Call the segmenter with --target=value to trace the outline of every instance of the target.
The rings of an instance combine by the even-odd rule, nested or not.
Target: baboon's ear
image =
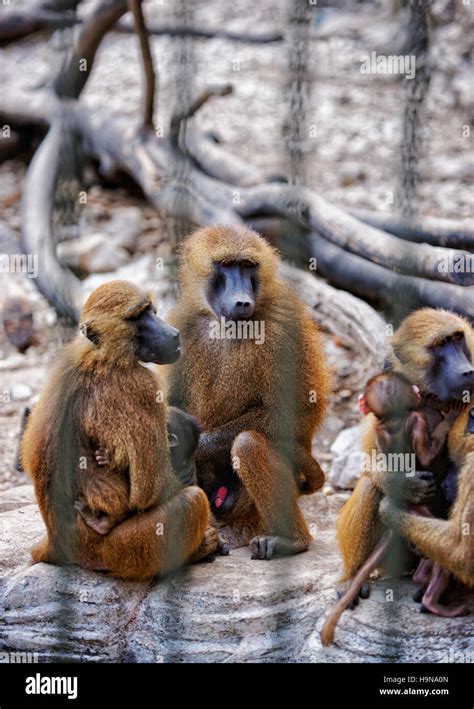
[[[100,341],[99,336],[92,328],[89,322],[82,322],[79,327],[81,333],[95,345],[99,347]]]

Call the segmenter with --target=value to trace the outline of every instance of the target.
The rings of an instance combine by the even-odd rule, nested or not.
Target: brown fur
[[[32,476],[40,509],[47,528],[47,536],[32,549],[33,560],[54,563],[77,563],[87,568],[105,570],[118,577],[141,579],[164,573],[186,562],[198,549],[204,538],[209,519],[209,506],[203,491],[194,486],[182,489],[171,467],[167,436],[167,405],[157,400],[157,392],[163,390],[160,378],[137,361],[133,325],[126,319],[150,302],[150,297],[134,284],[116,280],[100,287],[88,298],[81,315],[81,328],[99,339],[97,345],[80,335],[62,352],[38,404],[31,413],[22,443],[22,458],[25,468]],[[103,537],[87,526],[74,510],[74,500],[83,496],[92,511],[100,510],[115,516],[130,515]],[[99,469],[93,457],[95,448],[106,449],[110,460],[107,469]],[[163,523],[163,535],[157,531],[159,523]]]
[[[279,259],[274,249],[254,232],[244,227],[213,227],[199,230],[185,241],[182,249],[179,276],[181,291],[179,302],[170,316],[170,322],[180,329],[184,351],[183,357],[169,372],[169,393],[171,403],[184,407],[199,419],[204,433],[198,456],[199,475],[205,489],[209,492],[217,464],[230,464],[231,454],[235,472],[242,483],[236,505],[220,518],[243,533],[242,540],[257,534],[277,534],[295,541],[295,551],[308,547],[311,536],[297,505],[298,488],[308,494],[321,487],[324,477],[320,467],[311,455],[312,436],[324,417],[330,381],[318,330],[311,317],[289,287],[278,276]],[[259,346],[252,340],[214,340],[209,337],[210,322],[217,320],[207,301],[206,294],[215,261],[224,264],[243,260],[259,265],[259,287],[253,320],[265,322],[265,342]],[[310,402],[310,392],[315,392],[316,403]]]
[[[343,559],[343,579],[351,579],[374,550],[383,532],[384,527],[381,522],[378,508],[385,492],[389,492],[389,478],[391,474],[369,471],[363,475],[357,484],[352,495],[341,511],[337,526],[338,541]],[[393,353],[392,361],[395,371],[401,372],[412,382],[420,387],[422,394],[437,394],[430,389],[427,377],[430,361],[429,348],[436,342],[458,330],[463,330],[472,357],[474,353],[474,330],[465,319],[448,311],[425,308],[413,313],[403,321],[392,340]],[[367,429],[363,446],[369,460],[373,450],[377,451],[376,438],[377,419],[372,414],[367,417]],[[428,404],[425,413],[430,435],[439,423],[435,412],[430,410]],[[440,520],[425,520],[434,526]],[[456,455],[450,446],[450,455]],[[459,490],[457,505],[461,492]]]

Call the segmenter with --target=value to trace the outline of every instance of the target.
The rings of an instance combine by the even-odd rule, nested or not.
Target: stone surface
[[[334,521],[345,495],[337,494],[327,497],[319,493],[301,501],[315,538],[310,551],[295,557],[264,562],[251,561],[248,548],[234,550],[229,557],[191,567],[167,580],[147,584],[123,582],[74,567],[60,568],[44,564],[30,565],[29,548],[44,530],[36,504],[24,504],[26,491],[17,489],[16,494],[21,506],[0,514],[1,549],[0,610],[3,622],[0,628],[0,650],[37,652],[40,660],[163,662],[281,661],[292,662],[422,662],[468,661],[473,658],[472,622],[469,618],[448,620],[420,614],[411,597],[413,586],[408,580],[384,580],[375,582],[370,599],[362,602],[356,610],[344,614],[336,631],[336,645],[323,649],[318,636],[323,619],[334,600],[334,588],[340,565],[334,538]]]
[[[334,456],[328,476],[328,480],[334,488],[343,489],[353,489],[360,476],[363,459],[363,454],[361,448],[361,438],[363,431],[363,425],[360,424],[343,430],[339,434],[333,443],[330,449],[331,454]]]
[[[130,259],[129,253],[123,248],[112,240],[109,235],[98,232],[89,234],[77,239],[65,241],[57,245],[57,253],[60,260],[64,265],[90,273],[101,273],[113,271],[125,265]]]
[[[0,513],[20,508],[21,507],[35,503],[34,487],[30,484],[26,484],[19,486],[13,487],[6,490],[0,495]]]

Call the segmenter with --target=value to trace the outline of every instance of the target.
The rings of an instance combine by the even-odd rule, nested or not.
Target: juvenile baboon
[[[387,371],[374,376],[367,382],[364,392],[359,398],[359,408],[364,415],[373,414],[375,418],[374,432],[378,451],[384,454],[404,455],[413,453],[423,467],[429,467],[441,451],[447,440],[448,434],[454,422],[461,412],[464,405],[454,402],[446,412],[440,411],[444,418],[437,425],[431,434],[428,433],[426,415],[417,409],[422,399],[418,386],[411,383],[401,372]]]
[[[114,281],[99,287],[89,298],[83,308],[80,321],[81,334],[61,352],[56,366],[38,403],[30,415],[22,442],[22,457],[25,468],[32,476],[40,509],[47,528],[47,536],[32,548],[33,560],[54,563],[77,563],[87,568],[106,571],[120,578],[144,579],[167,572],[190,560],[217,550],[217,532],[209,527],[209,504],[203,491],[194,485],[184,488],[172,470],[167,434],[167,407],[163,400],[161,379],[139,362],[172,363],[180,356],[179,332],[156,317],[149,294],[126,281]],[[105,534],[99,534],[81,518],[76,508],[81,502],[93,513],[99,510],[115,518],[127,517]],[[96,449],[105,449],[109,457],[108,469],[100,471],[93,454]]]
[[[329,386],[329,376],[317,327],[297,297],[278,275],[279,259],[273,248],[254,232],[243,226],[204,228],[195,233],[183,243],[179,271],[180,297],[169,321],[180,329],[184,351],[180,362],[168,371],[170,403],[185,409],[197,417],[202,427],[196,458],[200,482],[209,496],[212,510],[221,524],[230,525],[240,536],[239,544],[251,544],[252,559],[269,559],[275,554],[292,554],[308,548],[311,537],[297,502],[298,493],[309,494],[321,487],[325,476],[311,454],[312,436],[324,417]]]

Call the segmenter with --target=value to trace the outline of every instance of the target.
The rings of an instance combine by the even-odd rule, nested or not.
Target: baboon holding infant
[[[81,313],[81,334],[61,352],[58,361],[39,402],[30,415],[22,443],[23,466],[32,476],[40,509],[47,529],[47,536],[32,548],[33,560],[54,563],[77,563],[86,568],[106,571],[119,578],[142,579],[164,574],[191,560],[196,560],[218,550],[218,533],[209,525],[210,511],[205,493],[190,481],[181,481],[173,471],[167,433],[167,406],[162,397],[163,386],[157,374],[144,367],[140,362],[173,363],[180,355],[179,332],[156,317],[150,296],[135,285],[122,281],[113,281],[98,288],[88,299]],[[98,448],[107,450],[108,466],[100,469],[93,454]],[[106,534],[101,534],[97,527],[105,516],[111,527]]]
[[[474,350],[474,331],[466,320],[448,311],[428,309],[421,309],[406,318],[394,336],[392,365],[395,371],[401,373],[420,388],[422,399],[420,405],[430,436],[439,425],[454,402],[462,401],[464,396],[469,397],[474,390],[474,367],[472,362]],[[453,464],[459,468],[457,445],[451,437],[446,437],[449,445],[445,442],[428,466],[418,465],[416,475],[408,476],[388,471],[370,470],[359,481],[351,497],[343,509],[338,524],[338,538],[344,564],[344,578],[352,578],[374,549],[383,532],[379,509],[383,496],[397,488],[396,497],[411,504],[417,504],[431,493],[434,485],[433,512],[436,516],[446,517],[450,505],[456,500],[456,491],[443,490],[443,485]],[[365,443],[368,461],[373,450],[377,450],[376,437],[376,421],[375,416],[370,422]],[[454,426],[457,431],[457,423],[463,415],[460,411]],[[413,519],[406,527],[418,526]],[[464,449],[466,445],[463,438],[458,442]]]
[[[474,520],[473,482],[474,462],[474,407],[469,402],[474,389],[474,331],[466,320],[448,311],[421,309],[406,318],[393,338],[392,372],[380,375],[369,382],[361,399],[362,411],[371,416],[365,443],[367,460],[371,460],[371,451],[411,453],[416,455],[416,471],[370,470],[363,475],[341,513],[338,523],[338,540],[343,559],[347,591],[329,614],[321,633],[324,645],[332,642],[336,623],[343,610],[356,600],[358,593],[365,597],[368,593],[364,583],[373,570],[382,565],[395,539],[394,532],[415,545],[427,558],[420,563],[413,580],[422,584],[414,599],[422,601],[422,609],[446,617],[464,616],[468,611],[465,606],[447,610],[439,601],[449,582],[450,573],[469,587],[474,587],[474,547],[470,530]],[[387,401],[387,392],[398,394],[396,401]]]

